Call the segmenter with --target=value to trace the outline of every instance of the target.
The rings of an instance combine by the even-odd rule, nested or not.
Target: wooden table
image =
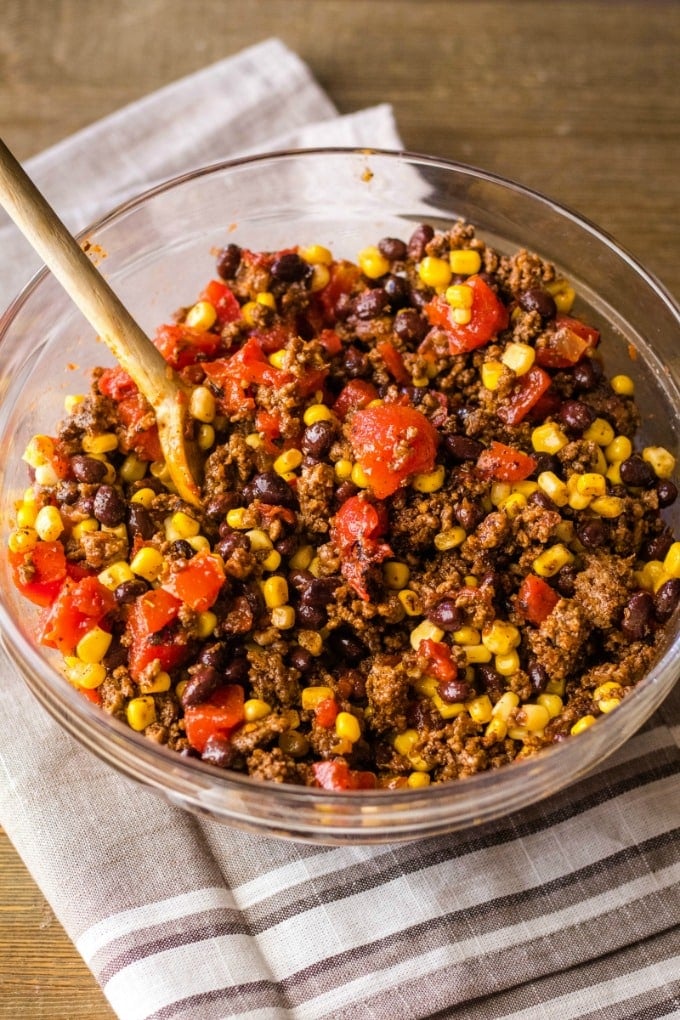
[[[512,3],[482,0],[260,0],[256,5],[223,0],[156,0],[144,3],[122,0],[113,7],[80,0],[5,0],[0,38],[0,134],[22,159],[137,97],[268,36],[277,35],[306,61],[342,113],[385,101],[392,103],[406,147],[482,166],[546,192],[595,221],[652,270],[680,299],[680,242],[677,235],[680,200],[680,92],[676,59],[680,48],[680,5],[660,0],[618,3],[595,0],[516,0]],[[105,1020],[113,1015],[101,992],[0,829],[0,1017]]]

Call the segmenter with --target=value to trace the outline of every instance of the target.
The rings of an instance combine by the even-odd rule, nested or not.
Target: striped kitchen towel
[[[250,835],[184,812],[124,779],[86,753],[45,716],[3,657],[0,667],[0,713],[4,723],[0,743],[0,820],[121,1020],[210,1020],[232,1017],[256,1020],[408,1020],[428,1017],[641,1020],[680,1015],[680,690],[676,691],[638,734],[579,785],[495,824],[448,836],[392,845],[323,847]],[[30,161],[27,167],[75,231],[106,208],[164,177],[238,152],[317,144],[400,147],[391,112],[386,105],[341,118],[299,59],[276,40],[268,40],[119,112]],[[0,225],[0,300],[6,304],[36,264],[9,224]],[[168,107],[174,111],[169,125],[157,113]]]

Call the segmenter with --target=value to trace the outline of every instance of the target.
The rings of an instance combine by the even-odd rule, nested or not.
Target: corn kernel
[[[196,617],[196,626],[198,637],[202,639],[208,638],[214,631],[218,621],[216,614],[211,611],[207,610],[198,613]]]
[[[449,263],[453,274],[458,275],[474,275],[480,271],[482,264],[481,255],[477,250],[471,249],[452,249],[449,253]]]
[[[155,491],[149,487],[144,487],[139,489],[130,497],[130,501],[134,503],[138,503],[146,509],[150,509],[156,497]]]
[[[333,692],[330,687],[322,685],[304,687],[301,692],[301,705],[304,710],[308,711],[312,711],[323,701],[333,697]]]
[[[166,671],[161,670],[152,677],[140,679],[139,684],[140,691],[144,694],[164,693],[168,691],[172,685],[172,680],[170,676]]]
[[[450,550],[459,546],[464,542],[467,536],[465,529],[461,526],[456,526],[444,530],[436,534],[433,541],[435,548],[440,551],[445,551]]]
[[[593,692],[593,698],[597,701],[603,698],[612,697],[612,696],[621,698],[623,695],[623,687],[617,681],[608,681],[595,688]]]
[[[563,703],[562,698],[557,695],[544,692],[536,697],[536,703],[544,707],[548,713],[549,718],[555,718],[563,711]]]
[[[437,465],[431,472],[419,473],[414,476],[411,482],[412,488],[418,492],[427,494],[436,492],[443,486],[445,478],[445,469],[443,465]]]
[[[671,544],[664,558],[663,563],[664,570],[670,578],[680,578],[680,541],[676,541]]]
[[[559,452],[568,442],[568,438],[564,433],[556,424],[548,422],[533,429],[531,436],[532,447],[536,452],[540,452],[552,454]]]
[[[207,451],[214,447],[216,435],[215,430],[212,425],[202,422],[197,431],[196,440],[198,448],[202,451]]]
[[[492,658],[492,654],[490,650],[481,644],[465,645],[460,646],[465,654],[466,658],[468,664],[485,664],[490,662]]]
[[[303,453],[298,449],[292,448],[285,451],[276,458],[272,466],[275,472],[280,475],[284,475],[291,471],[295,471],[301,464],[303,460]]]
[[[106,668],[100,663],[86,663],[75,656],[66,656],[64,660],[66,677],[71,683],[88,690],[93,690],[100,686],[106,678]]]
[[[452,308],[452,316],[455,323],[459,325],[468,325],[472,319],[472,311],[468,308]]]
[[[536,558],[533,563],[533,569],[536,574],[541,577],[552,577],[564,566],[570,564],[574,561],[574,556],[563,544],[558,543],[547,549]]]
[[[204,386],[198,386],[193,389],[190,397],[189,410],[191,417],[201,422],[209,424],[214,421],[216,414],[216,402],[214,396],[208,387]]]
[[[275,575],[266,579],[263,585],[263,594],[267,607],[271,609],[276,607],[285,605],[288,601],[289,594],[287,581],[282,575]]]
[[[298,253],[303,260],[311,264],[318,264],[331,265],[333,261],[333,257],[331,252],[328,248],[318,244],[311,245],[298,248]]]
[[[409,616],[417,616],[422,614],[422,607],[415,591],[405,588],[397,592],[397,596],[405,612]]]
[[[446,301],[451,307],[461,309],[471,309],[473,302],[474,294],[472,288],[466,284],[454,284],[446,288],[445,297]]]
[[[582,717],[573,724],[570,730],[571,735],[577,735],[591,726],[596,720],[592,714],[589,714]]]
[[[501,676],[508,677],[512,676],[518,672],[520,668],[520,660],[517,651],[514,649],[506,653],[496,654],[494,657],[494,666],[496,670]]]
[[[547,694],[557,696],[561,699],[564,697],[566,689],[566,681],[563,679],[556,679],[550,678],[547,683],[544,694]]]
[[[576,491],[582,495],[593,497],[604,496],[607,490],[605,478],[601,474],[593,472],[586,472],[573,476],[576,480],[575,485]]]
[[[499,360],[488,360],[482,364],[480,372],[482,384],[486,389],[493,392],[499,388],[502,376],[505,370],[505,366]]]
[[[276,309],[276,303],[275,296],[271,292],[263,291],[257,293],[256,298],[257,303],[269,308]]]
[[[465,704],[461,702],[446,703],[436,692],[431,695],[431,699],[442,719],[450,719],[455,718],[460,715],[465,711]]]
[[[323,637],[319,632],[308,630],[298,630],[297,635],[298,644],[315,657],[320,655],[323,650]]]
[[[624,435],[618,435],[604,448],[604,453],[606,458],[609,463],[620,462],[626,460],[632,455],[633,449],[630,439]]]
[[[587,441],[593,442],[602,447],[607,447],[615,439],[616,435],[613,428],[608,421],[602,418],[596,418],[588,428],[583,432],[583,439]]]
[[[489,722],[485,730],[485,737],[488,742],[503,741],[507,735],[508,729],[507,722],[502,718],[495,716]]]
[[[537,733],[542,732],[550,720],[550,716],[546,707],[537,703],[535,704],[530,703],[522,705],[521,713],[522,711],[523,724],[530,733]]]
[[[145,476],[147,468],[146,462],[141,460],[135,453],[129,453],[119,468],[119,474],[121,481],[128,483],[140,481]]]
[[[269,363],[274,367],[280,370],[284,369],[287,358],[287,351],[283,348],[269,354],[268,359]]]
[[[343,481],[351,478],[352,470],[354,465],[349,459],[341,458],[334,464],[334,472],[339,481]]]
[[[322,403],[319,403],[308,406],[303,415],[304,424],[308,426],[315,424],[321,421],[333,421],[334,417],[333,413],[328,406]]]
[[[644,589],[648,591],[654,592],[671,577],[667,572],[663,562],[656,560],[650,560],[635,575],[638,584]]]
[[[71,537],[76,541],[80,541],[80,540],[84,534],[95,532],[99,530],[99,522],[94,518],[86,518],[74,526],[71,530]]]
[[[350,476],[351,481],[359,488],[366,488],[370,487],[371,482],[369,477],[358,462],[353,464]]]
[[[624,511],[625,507],[625,503],[622,498],[613,496],[603,496],[592,500],[589,508],[602,517],[612,519],[621,515]]]
[[[270,704],[259,698],[250,698],[245,701],[243,707],[244,717],[247,722],[254,722],[262,719],[269,715],[272,710]]]
[[[267,533],[261,529],[252,529],[245,532],[249,541],[251,550],[256,552],[261,551],[269,552],[273,547],[272,541]]]
[[[407,587],[410,577],[410,568],[404,563],[399,561],[391,560],[383,563],[383,577],[385,585],[390,589],[395,591],[399,591]]]
[[[507,721],[511,714],[519,705],[519,696],[514,692],[507,690],[499,699],[493,707],[492,712],[492,716]]]
[[[94,436],[84,436],[81,444],[84,452],[91,454],[103,454],[114,451],[118,449],[118,437],[113,433],[104,433]]]
[[[520,632],[515,626],[502,620],[497,619],[482,629],[481,642],[495,655],[506,655],[520,644]]]
[[[255,313],[258,309],[258,305],[256,301],[251,300],[244,303],[241,308],[241,315],[247,326],[255,326]]]
[[[185,324],[190,327],[200,330],[205,331],[209,330],[214,324],[217,318],[217,312],[213,305],[208,301],[202,300],[193,305],[189,310],[185,319]]]
[[[79,659],[88,664],[101,662],[107,654],[112,641],[112,635],[101,628],[97,626],[85,633],[76,646],[76,654]]]
[[[330,272],[327,266],[321,263],[317,263],[313,265],[312,277],[308,287],[312,293],[316,293],[324,289],[330,281]]]
[[[303,570],[307,569],[314,555],[314,548],[310,545],[301,545],[289,559],[289,563],[292,568],[297,570],[299,569]]]
[[[452,636],[455,643],[461,645],[470,645],[479,644],[481,641],[481,634],[478,629],[468,625],[466,625],[453,632]]]
[[[430,621],[426,619],[415,627],[410,636],[411,647],[417,651],[422,641],[426,640],[441,641],[444,636],[445,632]]]
[[[409,788],[416,789],[424,788],[430,785],[431,779],[428,772],[419,772],[415,771],[415,772],[410,773],[407,779],[407,784]]]
[[[153,697],[149,695],[142,696],[131,699],[127,706],[126,711],[127,722],[132,729],[138,732],[142,731],[152,724],[156,719],[155,703]]]
[[[575,290],[565,278],[559,278],[554,281],[546,285],[546,289],[550,292],[555,302],[557,311],[563,314],[568,314],[572,309],[575,299]]]
[[[35,481],[39,486],[47,487],[56,485],[59,481],[59,478],[52,464],[46,463],[35,467],[34,471]]]
[[[83,402],[85,398],[84,394],[69,394],[64,399],[64,409],[66,413],[70,415],[74,413]]]
[[[481,725],[489,722],[492,717],[492,704],[488,695],[484,693],[469,701],[466,705],[467,710],[472,720],[476,723]]]
[[[27,527],[13,529],[8,538],[8,547],[11,552],[16,553],[20,553],[27,552],[34,548],[38,541],[38,536],[34,528]]]
[[[517,376],[521,376],[527,373],[532,366],[535,360],[535,349],[528,344],[511,342],[506,347],[501,357],[502,363],[513,371]]]
[[[611,379],[610,383],[613,390],[617,395],[631,397],[634,395],[635,389],[634,381],[627,375],[623,374],[618,374]]]
[[[282,560],[282,556],[276,549],[272,549],[262,561],[262,566],[263,570],[273,573],[275,571],[280,567]]]
[[[283,605],[272,608],[271,617],[272,626],[280,630],[288,630],[295,626],[295,609],[290,605]]]
[[[669,451],[662,447],[658,446],[649,446],[642,449],[642,459],[651,466],[657,477],[663,479],[670,479],[674,472],[676,463],[675,457]]]
[[[407,757],[412,753],[419,740],[418,732],[414,729],[408,729],[395,735],[392,741],[394,749],[400,754]]]
[[[244,530],[249,528],[252,523],[252,515],[249,514],[245,507],[236,507],[228,510],[226,516],[226,522],[229,527],[235,530]]]
[[[427,697],[431,698],[438,693],[438,681],[433,676],[425,676],[417,680],[413,685],[416,693],[423,697]]]
[[[40,434],[32,437],[27,446],[22,456],[24,461],[34,468],[50,463],[51,459],[54,455],[54,443],[51,437]]]
[[[437,290],[444,290],[448,285],[451,279],[452,273],[449,262],[434,256],[426,256],[421,261],[417,268],[418,274],[422,282],[427,286]]]
[[[508,482],[495,481],[491,484],[489,495],[492,504],[497,507],[512,494],[512,485]]]
[[[357,742],[361,736],[361,728],[358,720],[351,712],[342,711],[336,716],[335,725],[335,731],[339,738],[348,740],[353,744]]]
[[[508,517],[513,518],[527,506],[527,499],[522,493],[516,492],[512,492],[499,503],[499,507]]]
[[[171,540],[192,538],[200,533],[200,523],[194,518],[182,511],[177,511],[167,520],[165,528],[166,532],[170,531],[173,536]]]
[[[143,546],[136,554],[130,564],[130,567],[133,573],[151,582],[157,579],[161,572],[163,565],[163,558],[160,552],[152,546]]]
[[[388,259],[383,256],[377,246],[370,245],[360,251],[357,258],[358,264],[363,274],[370,279],[378,279],[386,274],[390,271],[391,265]]]
[[[62,533],[64,529],[64,525],[60,514],[57,508],[50,505],[41,508],[37,514],[35,519],[34,526],[36,533],[41,540],[48,542],[56,541]]]

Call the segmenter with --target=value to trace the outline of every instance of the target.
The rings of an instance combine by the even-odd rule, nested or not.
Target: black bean
[[[673,535],[670,529],[665,529],[660,533],[650,538],[645,544],[642,550],[642,557],[646,560],[663,560],[673,543]]]
[[[656,476],[651,466],[641,458],[639,454],[634,454],[621,463],[619,469],[621,479],[626,485],[637,488],[650,488],[656,484]]]
[[[102,481],[106,475],[107,471],[107,467],[105,463],[93,457],[82,455],[76,455],[71,458],[71,469],[74,476],[77,481],[90,484],[95,484]]]
[[[359,490],[357,486],[349,479],[345,479],[338,487],[335,493],[335,497],[338,503],[341,504],[353,496],[356,495]]]
[[[121,493],[113,487],[108,485],[101,485],[95,495],[93,505],[93,516],[101,523],[108,527],[114,527],[126,520],[127,504]]]
[[[363,642],[352,632],[347,630],[341,630],[333,632],[330,640],[333,651],[347,663],[352,666],[357,665],[365,658],[368,653],[367,649]]]
[[[451,458],[456,461],[476,460],[484,449],[484,445],[479,441],[469,437],[453,434],[447,434],[444,438],[444,444],[446,451]]]
[[[198,654],[198,661],[203,665],[211,667],[221,672],[226,662],[229,652],[228,644],[221,642],[216,642],[201,648]]]
[[[536,467],[532,473],[531,477],[536,477],[544,472],[551,472],[560,477],[561,475],[561,463],[556,455],[544,452],[534,453],[534,459],[536,463]]]
[[[553,579],[553,584],[558,593],[565,598],[572,598],[575,593],[575,580],[577,572],[576,568],[572,565],[566,565],[560,569]]]
[[[549,675],[545,667],[534,658],[527,664],[527,674],[533,691],[536,695],[544,692],[549,682]]]
[[[184,708],[205,702],[224,682],[223,675],[211,666],[202,665],[195,667],[185,686],[180,699]]]
[[[539,490],[532,493],[527,500],[528,504],[541,507],[543,509],[557,512],[557,505],[543,492]]]
[[[574,400],[567,400],[561,406],[557,414],[558,421],[571,431],[579,435],[586,431],[592,424],[596,417],[596,412],[587,404],[582,401]]]
[[[237,655],[224,664],[222,670],[222,674],[226,682],[231,684],[238,683],[243,683],[248,679],[249,673],[249,666],[247,658],[243,655]]]
[[[493,666],[483,664],[476,667],[476,675],[484,692],[491,694],[501,695],[503,688],[503,682],[500,675]]]
[[[370,370],[370,363],[366,354],[361,351],[354,345],[350,345],[345,349],[344,356],[344,365],[345,371],[349,378],[359,378],[367,375]]]
[[[448,598],[443,598],[426,613],[427,617],[430,621],[443,630],[449,632],[455,631],[460,629],[464,621],[463,614],[452,599]]]
[[[225,533],[215,545],[215,550],[224,560],[228,560],[237,550],[248,551],[250,548],[250,542],[244,533],[231,531],[233,532]]]
[[[216,734],[212,734],[207,740],[201,756],[202,760],[214,766],[227,769],[232,768],[237,761],[239,756],[237,750],[227,736],[223,736]]]
[[[303,757],[308,753],[310,746],[309,740],[304,734],[297,730],[287,730],[280,735],[278,744],[281,751],[293,758],[299,758]]]
[[[655,608],[653,596],[648,592],[639,591],[632,595],[623,611],[621,630],[630,641],[641,641],[648,632],[652,623]]]
[[[438,692],[441,700],[448,704],[467,701],[472,696],[473,692],[470,686],[466,681],[457,678],[446,681],[440,681],[438,685]]]
[[[169,549],[169,554],[172,559],[191,559],[195,554],[195,550],[186,539],[178,539],[173,542]]]
[[[218,273],[222,279],[228,280],[233,278],[236,274],[241,261],[241,249],[238,245],[231,243],[220,251],[217,257],[216,267]]]
[[[243,493],[244,502],[248,503],[256,499],[265,504],[285,507],[291,509],[295,509],[297,505],[297,499],[290,485],[279,475],[273,470],[268,470],[254,476],[244,488]]]
[[[404,241],[398,238],[384,237],[379,241],[377,246],[382,255],[390,261],[402,261],[407,257],[408,249]]]
[[[299,625],[306,629],[315,630],[322,628],[328,622],[328,616],[326,610],[321,606],[307,602],[301,602],[296,609],[296,620]]]
[[[417,261],[421,260],[426,253],[426,245],[434,238],[434,229],[428,224],[420,224],[413,232],[409,240],[407,250],[408,256]]]
[[[225,492],[216,495],[209,499],[205,507],[205,514],[208,519],[212,521],[217,521],[225,517],[226,513],[231,509],[239,505],[239,498],[235,492]]]
[[[580,390],[587,391],[595,389],[602,378],[603,374],[603,369],[601,364],[597,359],[590,357],[585,357],[573,367],[573,379],[575,384]]]
[[[306,427],[302,436],[300,448],[304,455],[318,461],[324,458],[330,449],[334,441],[336,429],[334,423],[328,420],[321,420]]]
[[[678,488],[673,482],[667,479],[660,479],[657,484],[657,492],[659,507],[666,508],[672,505],[678,497]]]
[[[486,515],[485,509],[481,504],[475,503],[469,500],[464,501],[454,506],[454,515],[458,523],[468,532],[473,531],[481,522]]]
[[[656,619],[661,623],[665,623],[673,614],[680,601],[680,579],[672,578],[662,584],[655,594],[654,601],[654,611]]]
[[[314,664],[314,657],[311,652],[301,646],[294,646],[289,655],[289,660],[292,667],[301,673],[304,674],[310,671]]]
[[[127,518],[128,526],[133,535],[138,536],[144,540],[149,540],[155,533],[155,527],[150,514],[141,504],[132,502],[128,505]]]
[[[140,578],[136,578],[121,583],[114,589],[113,594],[116,603],[121,606],[131,604],[141,595],[145,594],[149,587],[148,583],[144,580]]]
[[[610,530],[605,520],[598,517],[586,519],[576,527],[576,533],[579,540],[586,549],[591,550],[598,548],[606,544],[609,538]]]
[[[317,578],[314,577],[304,590],[303,597],[303,601],[311,605],[326,607],[332,600],[336,589],[340,582],[337,577]]]
[[[59,505],[72,505],[77,502],[81,495],[80,487],[76,482],[68,480],[63,480],[58,483],[55,494],[56,500]]]
[[[299,547],[299,537],[294,534],[286,535],[276,541],[274,547],[281,556],[287,559],[291,558],[295,553]]]
[[[299,592],[301,592],[307,589],[315,579],[313,574],[309,571],[304,569],[293,569],[288,575],[288,583]]]
[[[390,307],[395,311],[409,304],[411,293],[410,285],[405,278],[394,275],[390,275],[384,279],[383,288],[389,300]]]
[[[301,256],[294,252],[289,252],[278,256],[273,261],[270,268],[271,275],[275,280],[287,283],[300,281],[311,274],[311,266]]]
[[[395,317],[393,325],[394,330],[399,338],[408,343],[419,343],[425,336],[428,331],[429,327],[427,323],[421,314],[413,308],[399,310]]]
[[[555,317],[557,311],[554,299],[549,292],[540,287],[533,287],[519,294],[517,299],[521,308],[526,311],[537,311],[541,318],[546,319],[551,319]]]
[[[352,309],[355,316],[362,320],[368,320],[380,315],[383,313],[389,304],[389,299],[385,291],[381,286],[361,292],[354,300]]]

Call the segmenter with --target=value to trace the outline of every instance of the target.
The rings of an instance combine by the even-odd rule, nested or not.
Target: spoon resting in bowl
[[[171,479],[180,497],[194,505],[200,504],[199,480],[201,476],[200,458],[191,434],[191,421],[189,413],[191,391],[174,372],[116,295],[0,138],[0,203],[116,359],[133,380],[154,411],[161,445]]]

